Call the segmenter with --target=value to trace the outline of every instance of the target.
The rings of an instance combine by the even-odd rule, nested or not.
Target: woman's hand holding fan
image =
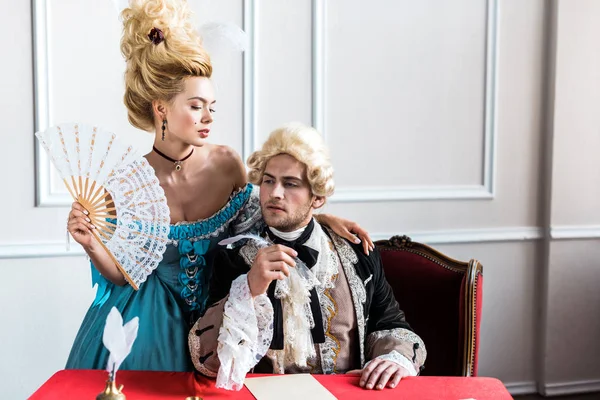
[[[80,203],[74,202],[70,211],[68,220],[67,229],[75,241],[81,245],[86,251],[93,250],[93,246],[98,243],[91,231],[96,227],[91,223],[91,219],[88,217],[89,213]]]

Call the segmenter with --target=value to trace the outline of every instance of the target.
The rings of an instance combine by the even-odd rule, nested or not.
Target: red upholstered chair
[[[395,236],[390,239],[377,241],[376,245],[380,251],[387,280],[392,287],[400,307],[405,313],[407,321],[424,342],[427,350],[427,358],[422,375],[437,376],[477,376],[477,371],[483,278],[481,263],[473,259],[468,262],[454,260],[426,245],[411,241],[408,236]]]

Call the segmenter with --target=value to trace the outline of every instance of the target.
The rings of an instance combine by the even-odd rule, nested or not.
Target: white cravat
[[[296,230],[290,232],[286,232],[280,231],[272,227],[268,227],[273,234],[281,239],[286,240],[284,241],[292,242],[298,239],[302,234],[305,230],[308,225],[305,226],[300,228]]]

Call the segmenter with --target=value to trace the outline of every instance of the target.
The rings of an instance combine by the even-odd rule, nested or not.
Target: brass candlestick
[[[106,386],[103,392],[97,395],[96,400],[126,400],[126,396],[121,392],[124,386],[122,385],[118,388],[116,387],[116,383],[114,379],[114,373],[109,373],[109,378],[106,382]]]

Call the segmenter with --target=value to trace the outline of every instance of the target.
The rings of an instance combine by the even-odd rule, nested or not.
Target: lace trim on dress
[[[249,183],[245,187],[240,189],[232,194],[229,201],[220,210],[210,217],[191,222],[183,221],[170,225],[169,241],[177,247],[180,240],[186,239],[192,241],[214,237],[222,233],[246,206],[253,190],[253,186]]]

